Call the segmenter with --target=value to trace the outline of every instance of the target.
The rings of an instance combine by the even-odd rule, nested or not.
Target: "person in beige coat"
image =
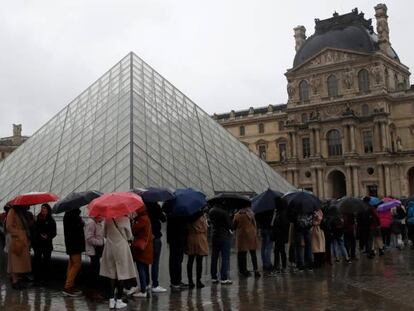
[[[326,252],[325,247],[325,236],[323,231],[320,227],[323,217],[323,213],[320,209],[315,211],[313,217],[313,223],[311,235],[311,239],[312,251],[314,258],[314,264],[315,268],[319,268],[323,265],[325,253]]]
[[[195,287],[203,289],[204,285],[201,281],[202,271],[202,261],[204,256],[208,256],[209,250],[207,236],[207,232],[208,228],[207,224],[207,220],[202,210],[193,216],[194,221],[191,222],[188,226],[187,246],[186,253],[188,256],[187,269],[187,273],[190,289]],[[196,261],[196,284],[194,284],[192,276],[193,274],[193,265],[195,259]]]
[[[122,300],[123,288],[123,280],[135,279],[137,276],[133,259],[128,241],[133,239],[129,217],[126,216],[115,219],[110,219],[105,221],[105,233],[106,241],[101,260],[100,275],[110,279],[111,281],[111,286],[109,306],[111,308],[122,308],[127,306]]]
[[[20,289],[23,287],[17,275],[31,272],[30,240],[29,239],[29,226],[25,216],[26,210],[24,207],[15,206],[10,209],[7,215],[6,224],[6,230],[10,237],[9,243],[8,262],[8,268],[7,270],[10,275],[12,283],[12,287],[15,289]]]
[[[251,257],[252,262],[255,274],[258,278],[261,275],[258,271],[257,258],[256,254],[257,244],[257,228],[255,219],[254,214],[250,207],[247,207],[242,209],[235,214],[233,224],[236,234],[236,247],[238,254],[238,264],[239,274],[245,277],[250,276],[250,272],[247,269],[247,252],[249,252]]]

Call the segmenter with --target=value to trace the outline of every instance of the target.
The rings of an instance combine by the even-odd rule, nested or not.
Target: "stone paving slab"
[[[205,277],[206,288],[199,290],[184,291],[179,293],[171,293],[159,294],[147,299],[130,299],[126,310],[187,310],[191,311],[230,310],[250,311],[261,310],[361,310],[414,310],[414,297],[413,293],[414,283],[414,250],[408,250],[401,251],[390,251],[383,257],[370,260],[364,257],[351,264],[341,263],[311,272],[306,272],[269,277],[241,279],[234,277],[234,285],[212,285],[207,275]],[[0,310],[15,311],[59,311],[108,310],[107,303],[97,303],[89,300],[84,297],[76,298],[68,298],[62,297],[58,284],[46,288],[36,287],[19,292],[11,289],[3,276],[0,280]],[[232,267],[235,267],[235,258],[233,254]],[[234,270],[231,275],[236,275]]]

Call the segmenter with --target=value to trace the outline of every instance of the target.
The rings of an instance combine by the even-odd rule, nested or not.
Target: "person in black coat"
[[[49,275],[49,269],[50,265],[51,253],[53,249],[53,245],[52,241],[56,235],[56,223],[54,219],[51,214],[51,208],[49,204],[43,204],[35,222],[34,227],[32,239],[32,245],[34,252],[34,275],[36,281],[46,281]]]
[[[286,272],[287,264],[286,245],[289,239],[289,231],[290,225],[288,217],[286,208],[281,208],[276,211],[276,218],[275,216],[272,228],[272,238],[275,242],[274,253],[274,267],[277,272]]]
[[[64,241],[65,239],[66,252],[69,256],[68,266],[66,280],[65,285],[63,290],[63,294],[67,296],[78,296],[82,293],[75,289],[74,286],[75,279],[81,268],[81,253],[85,251],[84,222],[80,216],[81,212],[79,208],[66,212],[63,219],[64,231]]]

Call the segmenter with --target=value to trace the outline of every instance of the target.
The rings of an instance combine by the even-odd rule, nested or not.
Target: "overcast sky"
[[[286,102],[286,82],[284,73],[292,64],[295,53],[292,27],[304,25],[309,36],[314,32],[314,18],[324,19],[331,17],[333,12],[346,13],[357,7],[364,12],[367,18],[373,18],[375,28],[374,7],[379,1],[321,0],[306,1],[244,0],[71,0],[14,0],[1,2],[0,18],[0,137],[11,135],[11,123],[23,123],[23,134],[30,135],[79,94],[130,51],[134,51],[160,73],[210,114]],[[387,1],[391,42],[403,63],[410,67],[414,66],[413,39],[412,1]]]

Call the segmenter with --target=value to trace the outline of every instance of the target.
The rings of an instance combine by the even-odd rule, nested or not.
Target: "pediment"
[[[308,69],[313,69],[333,64],[344,63],[358,59],[358,58],[370,56],[371,54],[353,51],[341,49],[330,48],[326,48],[321,51],[313,56],[303,63],[296,67],[292,68],[289,72],[295,72],[299,70],[304,71]]]

